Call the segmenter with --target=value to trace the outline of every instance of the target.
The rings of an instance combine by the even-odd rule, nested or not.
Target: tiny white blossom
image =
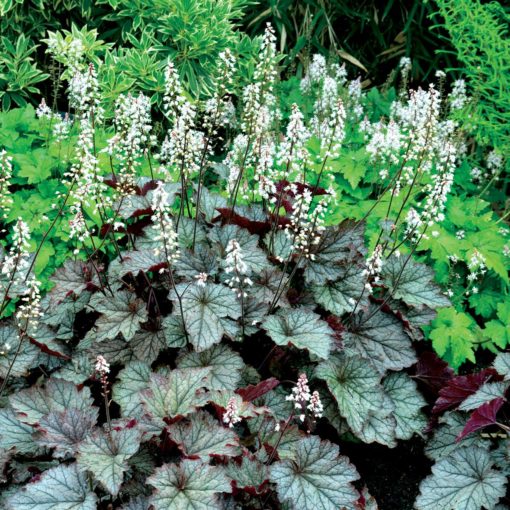
[[[314,391],[311,396],[309,405],[307,407],[308,410],[313,414],[315,418],[321,418],[322,416],[323,410],[323,406],[318,391]]]
[[[206,284],[208,279],[208,274],[203,272],[202,272],[197,275],[195,275],[196,283],[198,286],[202,286],[203,288]]]
[[[232,238],[227,245],[226,251],[225,268],[225,272],[228,274],[232,273],[234,275],[225,281],[237,295],[239,298],[248,296],[244,289],[245,285],[251,286],[253,283],[247,275],[249,271],[248,266],[244,260],[244,253],[238,241]]]
[[[110,366],[106,359],[101,355],[96,356],[95,371],[102,377],[103,377],[110,372]]]
[[[223,416],[223,422],[229,426],[229,428],[233,428],[234,425],[242,420],[239,414],[237,403],[235,397],[231,397],[228,402],[226,410]]]

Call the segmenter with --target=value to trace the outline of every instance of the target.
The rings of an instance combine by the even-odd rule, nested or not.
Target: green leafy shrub
[[[465,120],[483,144],[497,147],[502,154],[508,154],[510,143],[509,125],[510,121],[509,113],[510,105],[508,63],[510,56],[510,44],[508,36],[508,13],[499,2],[482,3],[477,0],[463,0],[459,1],[443,0],[436,0],[443,25],[448,32],[462,67],[461,71],[473,89],[473,94],[477,99]]]
[[[498,443],[500,431],[508,434],[506,393],[510,385],[508,353],[499,353],[490,369],[459,376],[425,346],[423,330],[432,320],[467,329],[470,325],[446,308],[451,303],[428,266],[414,259],[422,240],[443,222],[462,146],[461,134],[441,108],[442,95],[435,89],[400,92],[391,106],[375,93],[364,97],[359,80],[347,81],[344,68],[316,57],[302,81],[279,84],[274,33],[267,29],[250,83],[234,106],[235,59],[229,50],[219,56],[212,95],[206,101],[190,102],[171,61],[164,70],[161,132],[152,127],[150,98],[140,92],[117,96],[112,120],[106,114],[94,64],[77,69],[69,81],[70,116],[62,117],[42,102],[36,122],[29,107],[3,116],[13,132],[10,150],[26,150],[23,156],[1,152],[1,203],[6,218],[18,211],[9,192],[37,195],[44,173],[59,172],[52,216],[34,254],[27,219],[18,218],[10,224],[1,255],[1,313],[11,316],[1,323],[0,448],[2,503],[7,509],[66,508],[201,508],[361,508],[376,504],[350,460],[340,453],[339,444],[345,440],[396,447],[398,442],[426,435],[427,417],[440,424],[426,450],[435,463],[416,500],[416,510],[493,509],[505,495],[508,461],[507,443]],[[50,235],[61,239],[72,253],[51,277],[52,289],[42,297],[38,258]],[[363,216],[341,210],[344,198],[364,199]],[[479,436],[486,426],[499,431],[490,441]],[[35,171],[22,161],[44,146],[32,161]],[[505,321],[506,308],[497,308],[498,320]],[[389,108],[389,120],[378,118],[378,112]]]
[[[40,92],[36,85],[48,78],[49,75],[44,73],[39,70],[33,60],[32,54],[36,51],[37,46],[33,46],[30,40],[21,34],[14,43],[6,37],[1,37],[0,50],[0,95],[2,103],[2,109],[8,109],[12,106],[24,106],[31,95]]]

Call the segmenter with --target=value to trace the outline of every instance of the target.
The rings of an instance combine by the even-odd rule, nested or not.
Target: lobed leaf
[[[164,418],[173,418],[179,416],[185,416],[204,404],[204,395],[198,391],[209,385],[209,377],[211,372],[211,368],[188,368],[172,370],[168,376],[164,376],[157,374],[151,374],[147,390],[142,392],[142,403],[146,410],[153,418],[158,423],[162,426]]]
[[[240,303],[230,288],[219,284],[209,283],[204,286],[192,285],[182,289],[178,288],[181,298],[185,325],[191,342],[197,351],[203,351],[220,342],[225,331],[225,327],[221,322],[221,318],[230,317],[236,320],[241,314]],[[169,298],[174,301],[178,310],[176,292],[172,291]]]
[[[231,493],[231,487],[228,479],[223,469],[218,466],[210,466],[198,460],[185,459],[179,464],[166,464],[156,469],[155,473],[147,479],[147,483],[154,487],[150,502],[156,510],[167,510],[171,508],[177,510],[187,510],[191,508],[195,510],[222,510],[222,505],[218,496],[222,493]]]
[[[7,500],[7,510],[96,510],[97,495],[90,491],[85,474],[78,471],[76,463],[68,465],[61,464],[44,472],[37,481],[27,484]]]
[[[305,349],[325,360],[328,356],[332,345],[332,332],[327,323],[320,320],[320,316],[311,311],[300,309],[290,309],[288,310],[280,310],[276,315],[268,316],[264,321],[262,326],[271,338],[277,345],[286,346],[291,344],[300,349]]]
[[[137,427],[127,427],[118,429],[114,427],[108,432],[100,429],[90,436],[80,445],[77,460],[79,465],[85,469],[93,473],[94,477],[115,497],[118,493],[122,484],[124,474],[128,469],[128,465],[127,460],[135,454],[139,450],[141,434]]]
[[[126,341],[131,340],[139,328],[140,323],[147,321],[147,311],[145,303],[135,295],[127,291],[116,291],[115,296],[107,296],[99,293],[94,295],[89,304],[93,310],[101,313],[95,324],[93,332],[95,342],[99,342],[109,339],[114,339],[118,334],[122,334]]]
[[[167,427],[167,430],[172,440],[179,445],[179,447],[185,456],[189,458],[198,458],[205,461],[211,456],[224,456],[233,457],[239,455],[240,451],[238,438],[234,431],[219,424],[210,414],[203,411],[198,411],[190,416],[189,420],[182,420]]]
[[[354,315],[349,331],[344,334],[343,338],[346,351],[355,353],[374,365],[377,369],[383,373],[387,370],[402,370],[416,362],[416,356],[409,337],[405,330],[401,321],[395,317],[378,309],[377,305],[372,304],[365,313],[364,311]]]
[[[358,498],[358,494],[352,483],[360,477],[346,457],[339,456],[339,447],[328,441],[322,441],[316,436],[310,436],[299,441],[296,446],[296,457],[292,460],[285,460],[274,463],[270,468],[270,480],[276,484],[279,498],[282,502],[290,504],[290,508],[299,509],[336,510],[343,507],[353,507]]]
[[[506,477],[501,473],[493,469],[489,453],[484,449],[474,446],[459,448],[448,456],[441,459],[432,467],[432,473],[420,484],[420,493],[416,501],[416,510],[479,510],[483,507],[488,509],[493,508],[501,497],[505,495]]]
[[[381,379],[380,373],[363,359],[357,356],[347,356],[343,353],[331,355],[328,360],[320,363],[316,368],[315,375],[326,382],[329,389],[337,403],[341,416],[345,418],[352,430],[356,433],[360,433],[365,422],[369,419],[370,413],[376,412],[381,408],[384,396],[383,389],[380,383]]]
[[[424,264],[418,263],[407,257],[397,257],[394,255],[386,259],[382,267],[381,275],[384,285],[386,285],[392,296],[403,301],[409,306],[420,307],[424,305],[434,309],[436,308],[450,306],[450,302],[438,285],[434,283],[434,270]]]
[[[245,365],[240,355],[224,344],[219,344],[201,352],[196,352],[184,350],[178,356],[176,363],[178,368],[191,368],[210,367],[209,386],[212,389],[219,389],[234,390],[237,386],[241,377],[241,371]]]

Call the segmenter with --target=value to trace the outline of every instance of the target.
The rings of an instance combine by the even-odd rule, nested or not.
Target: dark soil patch
[[[380,445],[359,443],[342,443],[340,447],[341,453],[348,456],[356,467],[361,476],[361,481],[366,484],[372,496],[376,499],[380,510],[412,510],[416,498],[419,492],[419,484],[430,472],[431,462],[424,454],[424,442],[417,437],[409,441],[400,441],[396,448],[391,449]]]

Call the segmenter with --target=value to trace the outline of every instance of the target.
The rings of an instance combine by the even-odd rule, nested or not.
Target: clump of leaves
[[[156,158],[150,118],[150,102],[143,94],[119,96],[108,142],[97,145],[96,130],[104,118],[94,65],[74,75],[70,87],[77,140],[64,175],[56,220],[50,225],[77,249],[52,276],[52,289],[41,299],[33,272],[37,258],[27,247],[28,227],[19,219],[2,262],[3,306],[18,304],[15,315],[1,323],[0,456],[4,486],[1,502],[7,509],[90,508],[105,504],[118,508],[307,508],[365,508],[371,499],[354,465],[338,448],[341,438],[394,448],[399,441],[425,435],[428,404],[435,401],[431,418],[441,422],[456,412],[467,420],[454,434],[449,457],[438,458],[431,475],[422,484],[416,508],[492,508],[503,495],[507,473],[487,449],[471,443],[474,434],[487,426],[509,432],[505,421],[508,361],[504,352],[488,370],[456,378],[446,364],[430,353],[423,354],[423,328],[450,303],[429,267],[413,259],[416,233],[422,238],[436,215],[410,229],[400,217],[413,188],[427,202],[433,182],[450,182],[452,166],[442,167],[442,145],[430,147],[425,170],[414,152],[407,156],[407,173],[426,185],[416,188],[390,165],[385,169],[386,189],[373,199],[388,211],[373,244],[369,216],[328,226],[325,217],[335,200],[332,174],[337,164],[348,182],[354,176],[340,162],[345,133],[360,120],[363,106],[359,80],[345,85],[342,67],[330,68],[337,75],[335,103],[311,100],[311,114],[305,117],[297,104],[281,114],[275,96],[278,58],[271,29],[267,30],[252,84],[246,89],[239,117],[232,110],[232,54],[222,54],[213,96],[205,105],[189,103],[170,63],[166,71],[164,106],[167,135]],[[328,75],[311,73],[302,86],[311,93],[323,91]],[[390,183],[397,183],[406,191],[395,216],[387,206],[398,194]],[[45,122],[65,122],[43,104],[38,110]],[[225,151],[217,147],[230,130],[238,130]],[[438,129],[435,140],[448,143],[450,131]],[[422,101],[437,101],[436,91],[421,92]],[[418,129],[404,129],[411,143]],[[402,112],[414,105],[402,99]]]

